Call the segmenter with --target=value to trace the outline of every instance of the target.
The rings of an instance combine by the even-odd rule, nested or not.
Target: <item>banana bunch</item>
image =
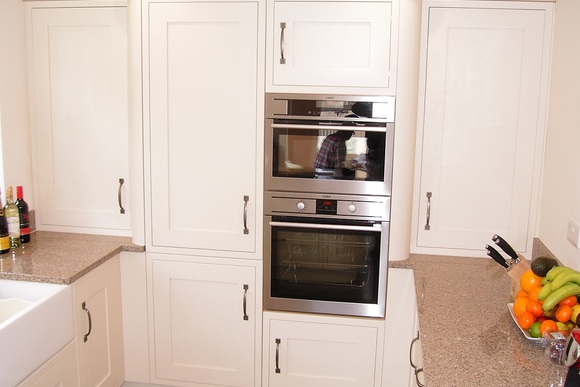
[[[542,288],[538,294],[538,300],[544,300],[542,307],[545,312],[552,310],[558,303],[567,297],[580,294],[580,272],[564,266],[556,266],[548,271],[542,282]]]

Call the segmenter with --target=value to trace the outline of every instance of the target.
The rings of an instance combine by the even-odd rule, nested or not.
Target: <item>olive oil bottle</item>
[[[10,239],[9,235],[8,224],[5,216],[4,211],[2,204],[1,197],[0,198],[0,254],[7,254],[10,250]]]

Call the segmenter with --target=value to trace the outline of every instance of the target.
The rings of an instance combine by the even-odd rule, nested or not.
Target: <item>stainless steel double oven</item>
[[[268,94],[266,101],[265,141],[264,304],[266,309],[275,310],[373,317],[384,317],[385,312],[394,131],[394,97],[278,94]]]

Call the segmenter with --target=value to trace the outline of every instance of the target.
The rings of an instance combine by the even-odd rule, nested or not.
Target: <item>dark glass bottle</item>
[[[17,199],[15,203],[19,211],[20,227],[20,237],[21,243],[26,243],[30,242],[30,233],[29,214],[28,205],[23,198],[23,190],[22,186],[16,186],[17,195]]]
[[[10,239],[9,235],[8,224],[4,214],[4,211],[0,196],[0,254],[7,254],[10,250]]]

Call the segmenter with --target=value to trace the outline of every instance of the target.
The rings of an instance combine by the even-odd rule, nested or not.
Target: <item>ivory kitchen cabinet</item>
[[[76,346],[73,340],[48,360],[16,387],[44,387],[48,386],[71,387],[75,387],[79,386]]]
[[[377,319],[368,319],[272,312],[264,312],[263,355],[263,385],[273,387],[326,387],[362,387],[379,386],[381,378],[382,348],[384,321]]]
[[[148,226],[147,250],[154,252],[174,252],[203,255],[256,256],[260,232],[256,218],[261,212],[262,181],[261,177],[262,161],[263,115],[263,81],[259,75],[263,70],[263,62],[264,4],[260,1],[233,1],[220,2],[176,2],[142,1],[142,37],[143,82],[146,183],[146,222]]]
[[[404,386],[417,387],[424,383],[424,375],[422,370],[422,352],[419,333],[419,325],[416,294],[413,269],[389,268],[388,275],[385,344],[385,352],[383,366],[383,387],[393,387]]]
[[[394,95],[396,86],[396,73],[398,30],[398,0],[384,1],[379,0],[363,1],[281,1],[272,0],[268,3],[267,62],[267,92],[349,93]]]
[[[153,347],[154,351],[151,381],[158,384],[186,386],[212,385],[227,386],[259,386],[259,356],[256,362],[256,356],[259,352],[256,330],[261,328],[261,303],[256,303],[257,290],[261,283],[261,271],[256,269],[258,261],[250,261],[245,265],[243,260],[207,259],[199,257],[188,262],[174,261],[180,257],[149,253],[152,294],[151,298]]]
[[[39,1],[25,3],[27,26],[31,128],[36,224],[37,230],[130,236],[128,156],[127,25],[126,1]]]
[[[75,322],[75,332],[79,363],[80,386],[100,386],[105,387],[122,386],[124,379],[124,366],[122,314],[121,302],[120,257],[117,255],[78,280],[73,283],[73,291]]]
[[[550,62],[553,3],[505,1],[449,1],[427,0],[423,5],[420,89],[416,159],[412,252],[454,255],[484,256],[484,247],[495,233],[502,235],[520,252],[530,254],[533,232],[536,223],[540,176],[546,126],[548,74]]]

